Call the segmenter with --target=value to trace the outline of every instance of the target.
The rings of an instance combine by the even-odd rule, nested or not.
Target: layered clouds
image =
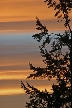
[[[46,18],[50,19],[52,18],[52,15],[53,13],[50,13],[51,12],[49,11],[48,10],[45,3],[43,1],[33,0],[26,0],[28,1],[24,0],[9,0],[3,1],[5,0],[1,1],[0,2],[0,18],[1,22],[17,21],[27,21],[34,20],[36,16],[40,17],[42,19],[48,19]],[[49,12],[50,14],[50,16],[48,15],[47,14],[49,14]],[[45,18],[45,14],[46,16]]]
[[[57,23],[57,18],[54,17],[54,13],[55,13],[53,9],[52,8],[50,9],[49,10],[46,4],[46,3],[43,2],[43,0],[39,1],[40,0],[26,0],[28,1],[24,0],[2,0],[2,1],[0,0],[0,32],[12,31],[13,33],[14,31],[19,32],[23,31],[25,32],[36,31],[35,27],[36,15],[43,23],[44,24],[45,24],[49,30],[58,30],[62,29],[60,30],[64,29],[64,27],[62,23],[63,22]],[[72,16],[70,13],[70,17],[72,18]]]
[[[29,68],[29,62],[33,63],[34,66],[38,66],[45,67],[45,64],[41,61],[45,58],[42,58],[39,52],[39,48],[38,45],[39,45],[31,36],[37,32],[36,29],[36,15],[41,21],[41,22],[47,26],[48,30],[57,31],[65,29],[62,23],[63,22],[57,23],[57,19],[54,16],[54,12],[52,8],[50,9],[48,9],[46,5],[43,1],[44,0],[0,0],[0,108],[24,108],[25,106],[25,102],[28,101],[28,96],[26,96],[24,91],[21,88],[21,83],[20,85],[21,80],[25,82],[24,83],[27,81],[32,85],[33,85],[39,89],[42,90],[46,89],[51,92],[51,84],[56,83],[56,82],[57,81],[53,80],[50,82],[49,82],[45,80],[33,80],[31,79],[29,80],[25,78],[32,72]],[[72,18],[72,15],[69,16]],[[49,45],[48,48],[49,49],[50,49]]]
[[[46,80],[35,80],[29,79],[31,80],[26,79],[29,74],[33,72],[29,69],[29,62],[33,63],[34,66],[40,66],[45,67],[44,63],[42,62],[43,58],[41,56],[39,52],[38,43],[38,42],[31,37],[33,33],[31,34],[32,33],[27,34],[29,33],[1,33],[0,36],[0,101],[1,99],[0,103],[0,107],[3,108],[10,108],[10,106],[15,108],[19,108],[22,107],[20,106],[25,107],[25,104],[28,100],[28,95],[27,97],[25,93],[21,88],[21,79],[25,84],[27,80],[29,83],[30,84],[36,87],[41,90],[44,90],[46,88],[47,90],[51,92],[51,83],[52,85],[54,81],[55,83],[55,80],[54,80],[50,82],[49,82]],[[49,48],[50,50],[50,47]]]
[[[33,63],[34,66],[38,66],[38,67],[40,66],[45,67],[45,65],[42,61],[43,59],[40,54],[39,52],[38,42],[31,37],[32,36],[31,32],[30,34],[24,33],[25,34],[21,33],[6,33],[2,34],[4,33],[0,34],[0,95],[5,95],[5,96],[9,95],[13,95],[18,94],[16,95],[22,94],[25,92],[21,89],[20,85],[21,87],[20,83],[22,79],[24,82],[27,81],[31,84],[37,87],[41,90],[45,88],[47,88],[50,92],[50,86],[51,86],[49,82],[49,85],[47,81],[37,80],[33,81],[31,78],[30,80],[26,79],[29,74],[32,73],[32,69],[31,71],[29,67],[29,62]],[[50,49],[50,47],[47,48]],[[48,85],[49,86],[46,85],[48,84]]]

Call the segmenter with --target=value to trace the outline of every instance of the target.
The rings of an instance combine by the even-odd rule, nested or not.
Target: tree
[[[25,91],[27,95],[28,94],[30,95],[29,100],[30,98],[30,102],[28,103],[26,103],[26,107],[29,108],[71,108],[71,92],[72,94],[71,85],[71,81],[72,63],[72,31],[70,26],[70,22],[69,15],[71,11],[72,7],[72,0],[58,0],[58,2],[51,0],[46,0],[43,2],[46,2],[48,6],[48,8],[53,7],[55,11],[56,9],[55,17],[59,18],[58,19],[59,22],[61,18],[63,20],[65,21],[64,25],[66,29],[67,28],[63,34],[61,33],[54,34],[54,33],[49,34],[48,30],[47,30],[46,26],[43,25],[37,17],[36,20],[37,18],[36,24],[37,28],[36,29],[41,31],[41,32],[32,36],[35,40],[36,38],[39,43],[42,41],[42,44],[39,46],[40,50],[41,56],[45,58],[43,61],[46,65],[46,68],[36,67],[34,67],[30,62],[29,65],[31,70],[33,70],[33,74],[30,74],[27,78],[46,78],[50,81],[53,78],[55,78],[57,82],[57,84],[53,84],[52,87],[53,92],[51,93],[49,93],[45,88],[45,91],[41,91],[36,88],[32,86],[27,82],[27,85],[25,85],[21,80],[21,89],[22,87]],[[46,47],[49,43],[51,45],[51,49],[49,52],[46,48]],[[62,51],[62,49],[65,47],[67,47],[67,50],[65,54]]]

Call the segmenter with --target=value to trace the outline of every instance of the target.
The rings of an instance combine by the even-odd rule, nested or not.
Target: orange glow
[[[28,1],[24,0],[6,0],[8,1],[3,0],[1,1],[0,2],[0,22],[7,22],[12,21],[10,22],[15,21],[28,21],[35,20],[36,15],[37,16],[41,19],[51,19],[49,20],[54,19],[56,19],[52,16],[54,16],[54,12],[52,8],[50,9],[48,9],[46,3],[42,2],[44,1],[34,0],[26,0]],[[70,16],[72,16],[71,14]]]
[[[13,71],[12,69],[12,71],[6,70],[8,71],[4,71],[0,72],[0,80],[14,80],[12,79],[20,80],[18,79],[22,80],[20,79],[26,79],[28,75],[33,71],[29,70],[22,70],[18,71],[20,70]]]
[[[11,71],[8,70],[6,71],[4,71],[0,72],[0,80],[18,80],[25,79],[31,74],[33,74],[33,70],[15,70],[17,71],[13,70],[9,70]],[[55,78],[52,79],[55,80]]]
[[[53,8],[48,8],[48,7],[44,1],[42,0],[43,1],[39,0],[41,1],[37,0],[26,0],[28,1],[24,0],[1,0],[0,3],[0,22],[5,22],[3,23],[5,24],[0,24],[0,31],[4,30],[4,32],[9,30],[11,32],[15,32],[16,30],[21,32],[24,31],[24,32],[28,30],[30,31],[34,30],[35,32],[35,24],[33,25],[32,23],[36,21],[36,19],[35,21],[36,16],[41,20],[47,21],[43,24],[47,23],[45,24],[49,24],[45,26],[48,26],[46,27],[52,30],[56,30],[54,29],[60,30],[58,29],[64,30],[64,26],[62,22],[62,24],[56,22],[57,20],[58,19],[54,17],[55,11],[54,12]],[[12,24],[4,23],[6,22],[13,22],[13,24],[11,23]],[[72,19],[72,14],[70,14],[70,19]],[[19,23],[20,22],[24,23],[23,24],[23,25]],[[31,23],[30,25],[28,21],[32,22]],[[26,24],[23,22],[24,20],[26,23]],[[17,22],[17,24],[14,23]]]
[[[24,0],[14,0],[16,1],[12,0],[7,0],[7,3],[6,1],[2,1],[2,3],[0,0],[0,22],[4,22],[15,21],[28,21],[35,20],[36,15],[37,16],[41,19],[53,19],[53,12],[51,8],[49,12],[48,9],[46,5],[43,1],[35,0],[26,0],[28,1]]]
[[[8,89],[4,88],[6,89],[1,89],[0,91],[0,95],[10,95],[23,94],[24,92],[24,90],[23,92],[21,88],[19,89],[20,88],[15,89],[17,88],[13,89],[13,88]]]
[[[0,95],[12,95],[21,94],[25,94],[25,91],[21,88],[3,88],[5,89],[0,89]],[[52,92],[51,87],[51,86],[46,87],[48,86],[44,87],[46,86],[37,86],[37,90],[38,89],[41,91],[45,91],[45,87],[48,92]]]

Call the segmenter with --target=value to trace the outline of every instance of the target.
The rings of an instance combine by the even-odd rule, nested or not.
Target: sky
[[[54,79],[50,82],[49,82],[46,80],[35,80],[31,79],[29,80],[25,78],[32,72],[29,68],[29,62],[31,62],[34,66],[38,66],[45,67],[45,64],[41,61],[43,61],[43,59],[40,54],[39,47],[38,47],[39,45],[37,41],[32,38],[32,35],[38,32],[36,29],[36,16],[40,19],[43,24],[45,24],[50,32],[53,31],[60,31],[64,30],[64,26],[62,22],[58,23],[57,20],[58,19],[54,17],[54,13],[55,13],[52,8],[50,9],[48,9],[47,5],[42,1],[44,0],[0,0],[0,108],[25,108],[25,103],[30,100],[28,100],[28,96],[25,93],[21,88],[21,79],[25,84],[27,80],[30,84],[36,86],[34,87],[38,87],[38,89],[43,90],[46,88],[50,93],[51,91],[51,84],[56,83],[55,79]],[[70,18],[72,19],[72,14],[70,14]],[[49,51],[50,50],[50,46],[48,46]]]
[[[52,9],[48,9],[47,5],[45,5],[47,4],[42,1],[44,0],[0,0],[0,29],[1,33],[3,31],[24,31],[28,32],[32,31],[36,31],[36,29],[34,28],[36,28],[35,24],[36,20],[36,15],[41,21],[42,22],[47,26],[49,30],[53,30],[57,29],[59,30],[64,28],[63,24],[60,22],[61,23],[57,23],[57,18],[54,17],[54,15],[55,11],[51,8]],[[70,16],[71,17],[72,17],[71,13]]]

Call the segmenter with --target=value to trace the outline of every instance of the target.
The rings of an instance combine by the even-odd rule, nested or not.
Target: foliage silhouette
[[[61,20],[59,19],[65,20],[65,21],[64,25],[66,29],[67,28],[63,34],[62,33],[58,33],[56,34],[52,33],[50,34],[47,29],[46,26],[43,25],[38,18],[39,17],[36,17],[37,21],[36,22],[37,30],[40,30],[40,33],[31,36],[39,42],[43,41],[41,42],[43,43],[39,46],[41,55],[45,59],[42,61],[46,64],[46,68],[36,67],[34,67],[30,62],[29,65],[31,70],[33,70],[33,73],[28,76],[27,78],[31,78],[35,79],[36,78],[43,79],[47,78],[49,81],[54,78],[56,79],[57,83],[57,85],[55,84],[52,85],[52,89],[53,91],[54,92],[50,93],[45,89],[45,91],[41,91],[36,88],[32,86],[27,82],[26,85],[21,81],[21,88],[25,90],[26,94],[28,94],[30,95],[29,100],[30,98],[30,103],[26,102],[26,107],[29,108],[71,108],[71,92],[72,94],[71,85],[71,81],[72,63],[72,31],[70,26],[70,22],[69,15],[71,11],[72,7],[72,0],[57,0],[60,2],[58,2],[51,0],[47,0],[43,1],[46,2],[48,6],[48,8],[53,7],[55,11],[56,9],[55,17],[59,18],[58,19],[59,22]],[[49,52],[46,48],[47,45],[51,44],[51,49]],[[67,49],[66,53],[63,53],[62,50],[65,46]]]

